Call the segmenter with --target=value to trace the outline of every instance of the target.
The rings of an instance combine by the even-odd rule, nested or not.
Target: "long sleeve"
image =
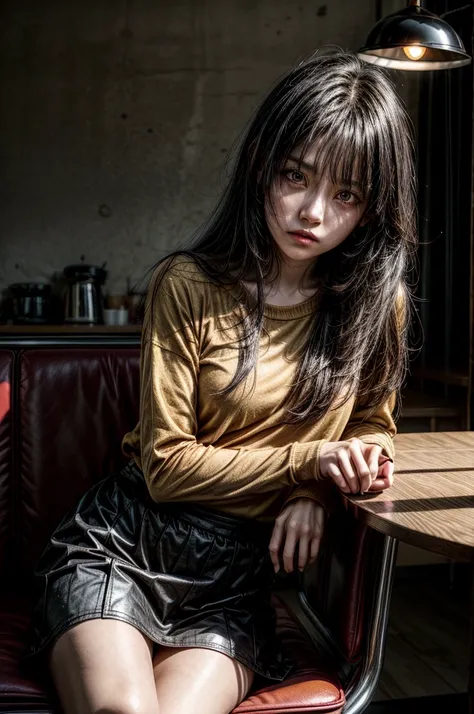
[[[394,458],[394,447],[393,438],[396,433],[396,427],[392,415],[395,405],[396,397],[394,393],[375,413],[370,416],[368,410],[362,405],[356,405],[342,436],[342,440],[355,437],[368,444],[373,444],[381,446],[385,454],[392,459]]]
[[[394,456],[394,449],[393,438],[396,433],[396,429],[392,414],[395,404],[395,394],[370,417],[368,410],[362,406],[356,404],[342,435],[338,440],[342,441],[354,437],[358,438],[365,443],[378,445],[382,447],[383,453],[393,460]],[[321,479],[317,481],[309,481],[299,484],[293,488],[285,502],[285,506],[290,502],[298,498],[309,498],[318,502],[329,512],[339,511],[340,503],[339,493],[331,479]]]
[[[308,498],[319,503],[329,513],[334,513],[340,510],[342,502],[339,490],[335,484],[331,479],[323,479],[316,481],[309,481],[294,487],[285,501],[284,507],[294,500],[301,498]]]
[[[272,491],[318,477],[319,449],[323,441],[319,440],[302,443],[294,442],[281,447],[242,448],[226,448],[200,443],[197,437],[199,431],[196,411],[198,399],[202,331],[200,323],[205,308],[199,302],[200,287],[183,279],[172,266],[164,275],[157,291],[154,291],[155,279],[150,288],[143,333],[141,361],[140,430],[141,465],[152,497],[158,501],[182,500],[218,504],[250,495]],[[209,399],[220,399],[209,394]]]

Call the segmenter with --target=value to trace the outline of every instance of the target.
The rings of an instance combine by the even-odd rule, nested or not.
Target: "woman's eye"
[[[354,204],[358,203],[358,199],[357,196],[350,191],[346,190],[339,192],[338,196],[340,200],[344,203],[354,203]]]
[[[294,183],[300,184],[304,182],[305,178],[303,174],[299,171],[294,169],[290,169],[290,170],[285,171],[285,176],[286,174],[287,178]]]

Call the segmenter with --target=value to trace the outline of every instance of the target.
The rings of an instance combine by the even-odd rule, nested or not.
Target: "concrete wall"
[[[134,282],[163,254],[182,243],[206,216],[226,178],[222,168],[226,154],[258,101],[273,81],[302,55],[328,42],[356,50],[376,18],[374,0],[315,0],[125,0],[8,0],[1,11],[3,31],[0,70],[1,97],[0,136],[2,156],[0,238],[0,288],[17,281],[48,278],[83,255],[88,263],[108,262],[110,291],[123,292],[127,276]]]

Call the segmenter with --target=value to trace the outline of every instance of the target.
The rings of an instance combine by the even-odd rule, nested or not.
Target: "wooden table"
[[[474,432],[433,432],[402,434],[396,436],[395,481],[391,488],[381,494],[347,497],[348,507],[358,519],[375,529],[395,539],[460,560],[474,562]],[[468,686],[469,700],[469,713],[474,714],[474,638],[471,638],[470,679]],[[473,619],[474,623],[474,600],[473,596]]]

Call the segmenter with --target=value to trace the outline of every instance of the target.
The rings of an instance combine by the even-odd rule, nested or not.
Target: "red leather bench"
[[[31,578],[34,565],[56,523],[90,485],[125,464],[120,445],[123,434],[135,425],[138,413],[139,351],[136,346],[57,346],[25,349],[0,349],[0,712],[61,712],[46,677],[26,669],[22,661],[29,637]],[[234,711],[240,714],[287,714],[299,712],[359,712],[369,703],[380,669],[385,627],[384,615],[389,594],[394,554],[387,551],[383,537],[360,526],[346,514],[330,519],[318,562],[306,573],[300,594],[304,615],[298,619],[287,606],[283,591],[275,593],[279,630],[298,666],[285,682],[278,684],[259,681],[247,699]],[[383,564],[383,578],[376,563]]]

